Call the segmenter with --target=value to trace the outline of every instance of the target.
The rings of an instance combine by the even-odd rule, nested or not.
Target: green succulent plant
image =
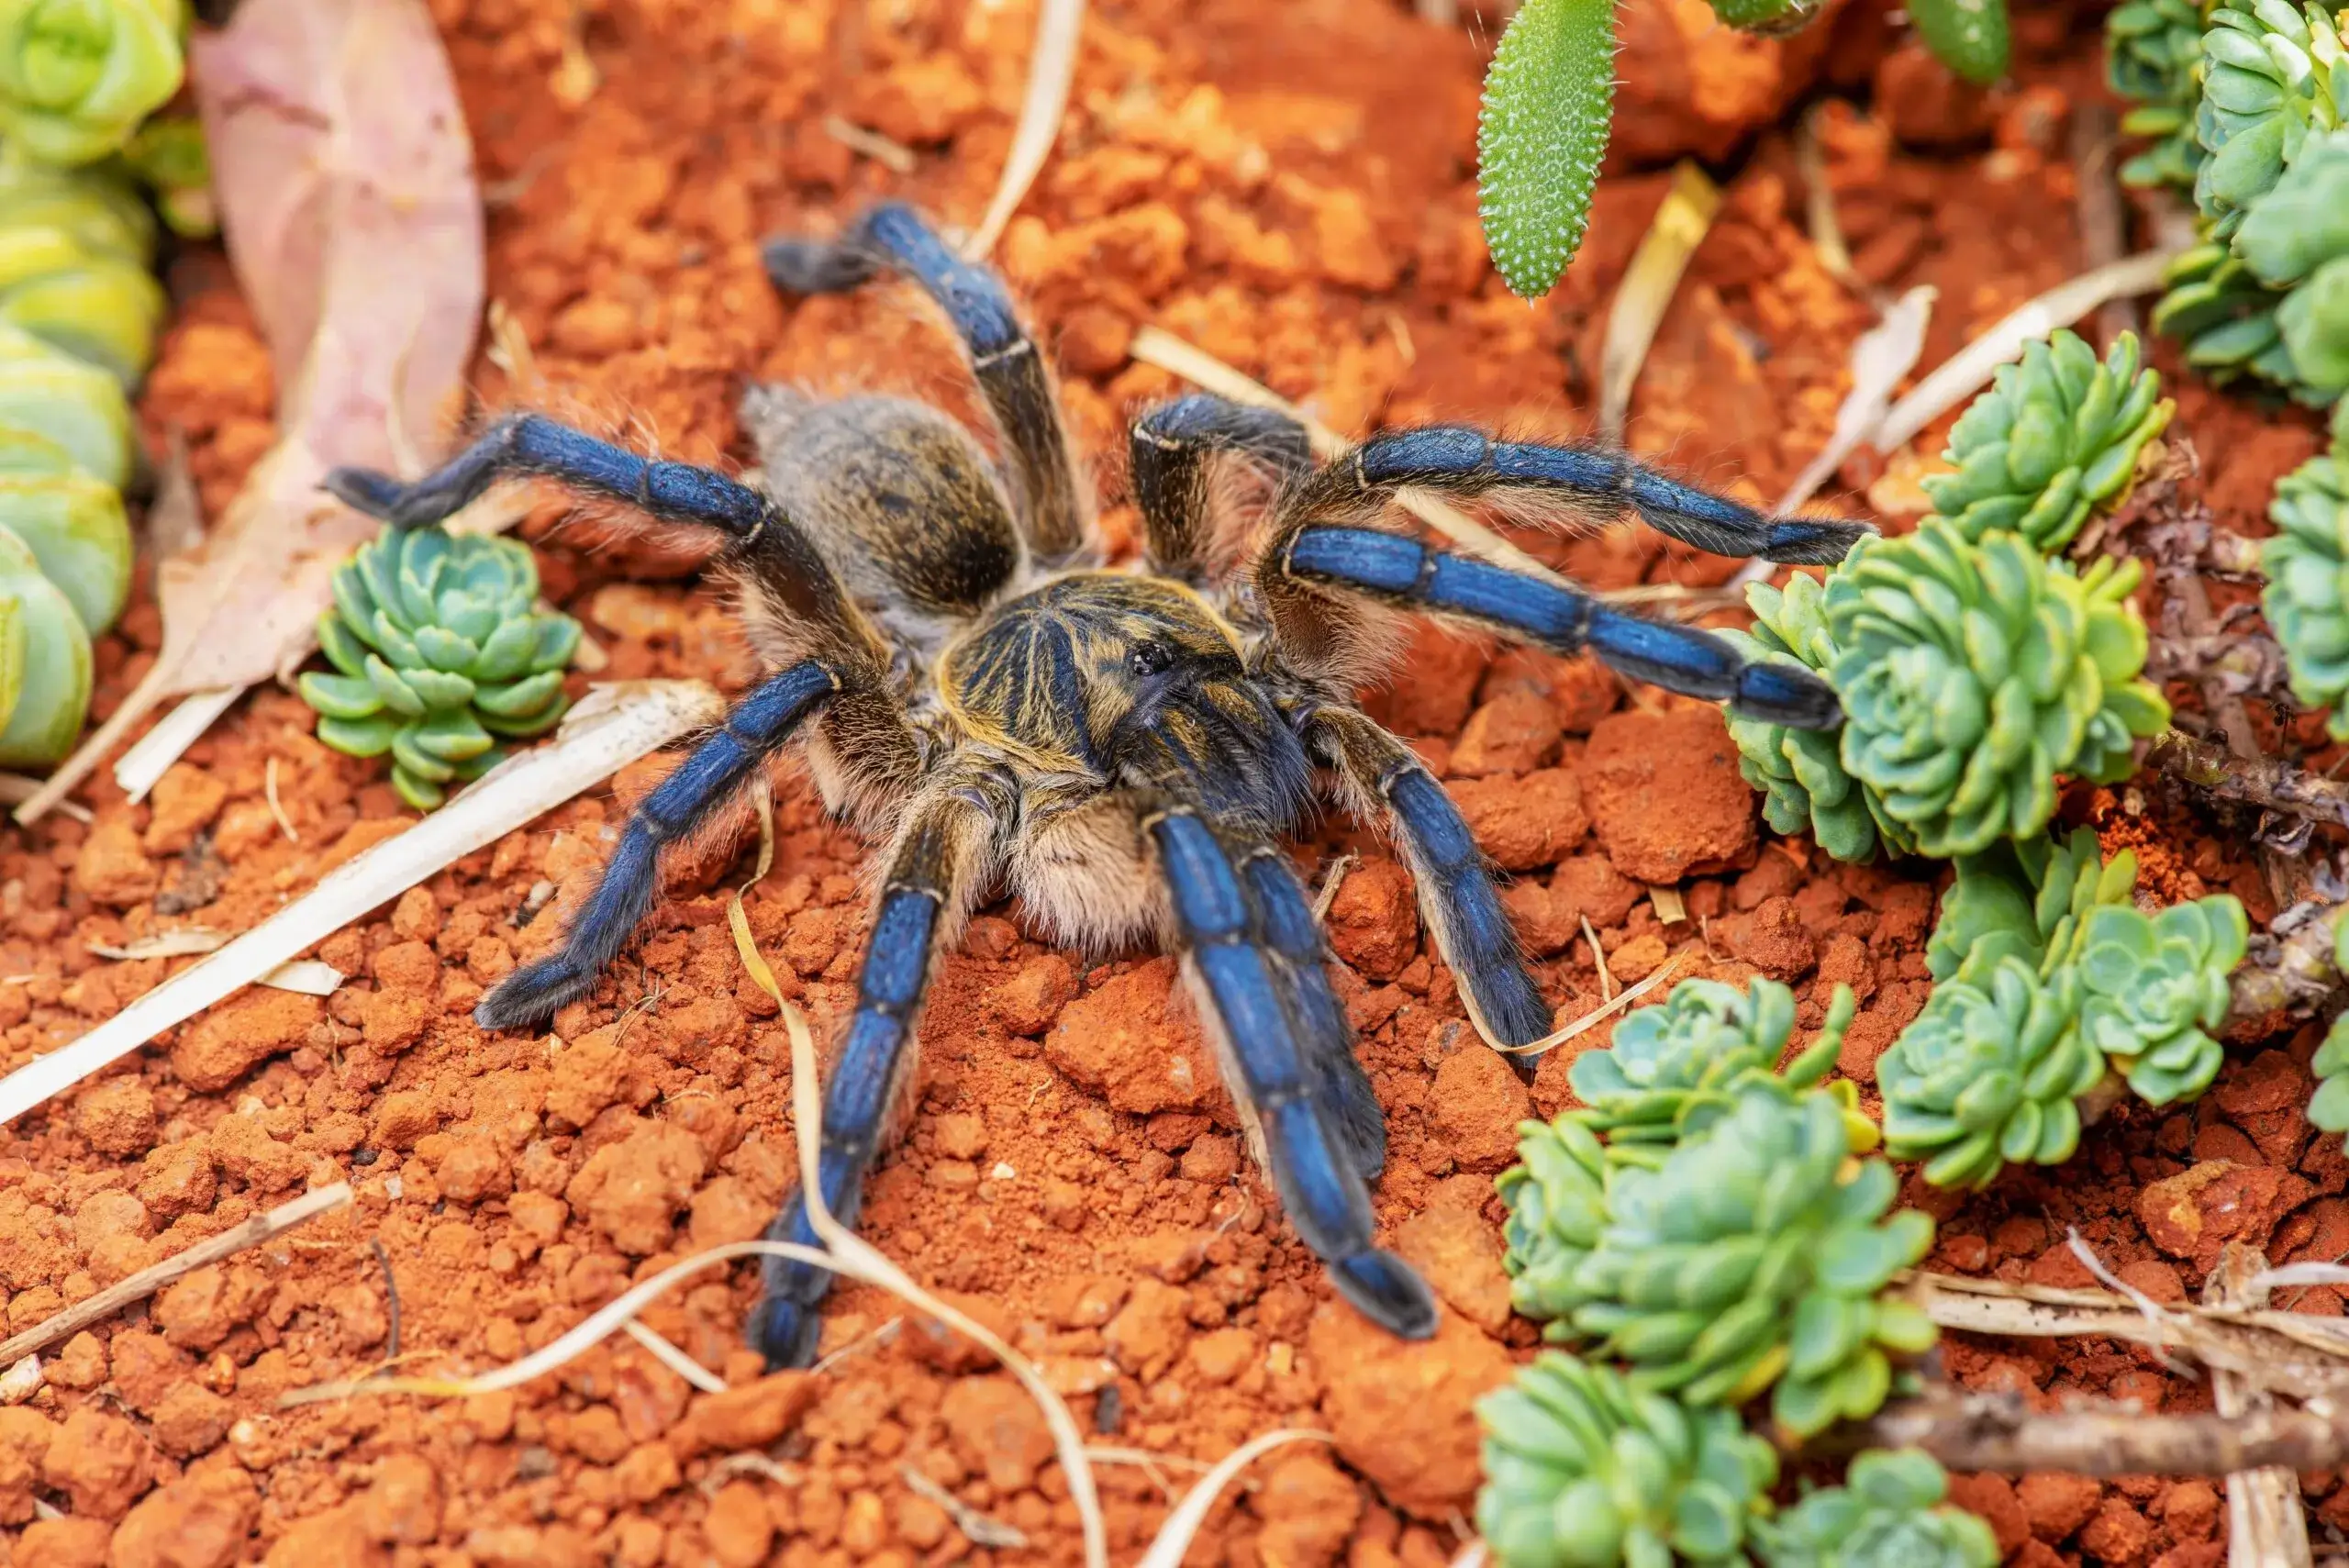
[[[2262,286],[2283,293],[2273,312],[2274,325],[2289,364],[2295,394],[2311,404],[2330,402],[2349,387],[2349,130],[2310,139],[2297,160],[2246,214],[2232,248]]]
[[[94,669],[89,634],[72,602],[45,576],[31,549],[13,532],[0,527],[0,767],[37,767],[54,763],[71,751],[87,712]]]
[[[1948,1492],[1947,1475],[1931,1456],[1914,1450],[1865,1451],[1852,1462],[1844,1485],[1810,1492],[1792,1507],[1753,1525],[1752,1530],[1766,1568],[1996,1568],[2001,1558],[1994,1534],[1985,1520],[1960,1509],[1943,1506]]]
[[[142,125],[125,146],[121,154],[123,165],[154,194],[156,208],[173,233],[188,239],[210,239],[218,233],[217,208],[212,194],[212,175],[207,145],[199,121],[192,116],[156,116]]]
[[[2349,1013],[2335,1018],[2310,1066],[2319,1084],[2306,1113],[2310,1124],[2321,1129],[2337,1134],[2349,1133]]]
[[[2183,344],[2185,361],[2215,384],[2222,385],[2246,375],[2288,389],[2295,384],[2295,372],[2276,314],[2284,295],[2261,284],[2248,265],[2224,243],[2207,240],[2182,252],[2165,272],[2165,292],[2150,316],[2154,329]]]
[[[1976,398],[1954,425],[1944,457],[1957,471],[1927,478],[1922,484],[1935,509],[1970,540],[1994,529],[2017,534],[2043,554],[2058,554],[2077,534],[2093,509],[2111,510],[2127,497],[2143,449],[2168,426],[2176,406],[2162,396],[2159,374],[2142,366],[2138,339],[2132,333],[2121,333],[2102,361],[2079,336],[2060,328],[2049,339],[2029,343],[2021,362],[1999,367],[1992,388]]]
[[[2203,40],[2203,82],[2197,118],[2197,134],[2208,155],[2198,170],[2194,195],[2215,240],[2231,239],[2251,206],[2272,189],[2287,166],[2299,157],[2307,139],[2349,124],[2349,74],[2337,70],[2343,55],[2332,6],[2309,3],[2295,7],[2286,0],[2223,0],[2213,10]]]
[[[1837,986],[1820,1036],[1780,1073],[1777,1069],[1796,1023],[1796,1002],[1788,987],[1757,977],[1746,991],[1701,978],[1680,981],[1662,1004],[1634,1010],[1615,1026],[1609,1048],[1582,1053],[1570,1068],[1569,1084],[1587,1109],[1579,1119],[1617,1145],[1676,1140],[1684,1119],[1694,1105],[1720,1101],[1748,1077],[1776,1075],[1790,1088],[1809,1088],[1832,1067],[1857,1005],[1849,986]]]
[[[27,545],[45,575],[66,595],[86,632],[94,636],[113,625],[127,598],[132,576],[133,544],[121,495],[116,489],[74,470],[70,454],[43,437],[0,428],[0,531],[11,534]]]
[[[387,531],[359,550],[333,576],[334,607],[318,623],[320,648],[340,673],[306,673],[298,686],[306,701],[319,713],[318,739],[353,756],[392,755],[394,787],[410,806],[428,811],[442,802],[446,782],[477,777],[496,760],[498,737],[534,737],[554,726],[567,707],[562,674],[580,639],[580,626],[565,615],[535,610],[539,581],[529,550],[515,540],[478,536],[453,537],[439,527]]]
[[[2076,1152],[2082,1124],[2076,1102],[2106,1076],[2106,1059],[2077,1029],[2078,982],[2068,968],[2044,982],[2025,960],[2009,954],[1981,970],[1939,981],[1924,1008],[1877,1062],[1887,1152],[1896,1159],[1923,1161],[1925,1180],[1940,1187],[1986,1187],[2007,1163],[2060,1163]]]
[[[1742,776],[1764,794],[1764,816],[1774,831],[1789,835],[1808,830],[1834,859],[1859,863],[1872,859],[1880,846],[1895,853],[1915,852],[1915,835],[1884,812],[1879,803],[1844,767],[1836,733],[1797,728],[1748,717],[1731,708],[1725,714],[1729,734],[1740,751]],[[1749,585],[1746,595],[1756,618],[1751,633],[1726,629],[1717,632],[1751,658],[1774,657],[1822,673],[1833,667],[1838,651],[1825,623],[1820,580],[1797,573],[1783,590],[1761,583]]]
[[[2011,48],[2006,0],[1910,0],[1906,7],[1921,40],[1933,54],[1963,79],[1980,85],[1993,84],[2007,73]]]
[[[14,431],[39,438],[66,452],[73,470],[119,491],[134,473],[136,458],[130,410],[121,384],[112,373],[55,347],[19,328],[0,321],[0,432]]]
[[[1828,581],[1821,598],[1827,630],[1838,651],[1829,675],[1846,710],[1840,751],[1844,770],[1875,792],[1878,809],[1913,832],[1920,851],[1942,858],[1978,852],[2000,837],[2032,837],[2052,817],[2059,773],[2110,783],[2131,771],[2134,740],[2166,727],[2168,706],[2143,674],[2147,632],[2128,597],[2143,570],[2103,556],[2082,575],[2065,562],[2046,561],[2018,536],[1994,529],[1971,541],[1947,520],[1929,517],[1909,536],[1864,539]]]
[[[2268,515],[2278,531],[2262,545],[2261,566],[2266,580],[2261,606],[2283,649],[2293,695],[2306,707],[2332,709],[2327,730],[2336,740],[2349,740],[2349,400],[2335,409],[2333,448],[2283,476],[2271,497]]]
[[[2052,962],[2076,959],[2083,920],[2096,906],[2129,905],[2135,884],[2138,866],[2133,851],[2125,850],[2106,863],[2093,830],[2082,828],[2062,841],[2048,836],[1996,846],[1980,855],[1961,858],[1926,949],[1927,966],[1934,980],[1987,975],[2003,957],[2017,956],[2037,973]]]
[[[2213,1081],[2224,1055],[2212,1032],[2223,1025],[2231,1005],[2230,975],[2248,951],[2248,920],[2240,901],[2221,894],[2168,907],[2151,917],[2132,906],[2105,906],[2088,911],[2082,929],[2077,968],[2082,982],[2080,1031],[2126,1079],[2134,1095],[2158,1106],[2198,1096]]]
[[[29,159],[53,165],[80,165],[96,161],[121,148],[144,118],[177,93],[184,72],[182,33],[185,24],[184,0],[0,0],[0,135]]]
[[[161,286],[147,270],[152,259],[152,225],[129,193],[116,181],[87,172],[21,171],[0,175],[0,320],[26,330],[59,348],[111,372],[128,387],[136,384],[150,361],[167,305]],[[125,221],[125,206],[139,216],[136,222]]]
[[[1871,1415],[1890,1389],[1893,1354],[1920,1354],[1936,1338],[1932,1323],[1911,1304],[1880,1297],[1892,1275],[1918,1260],[1932,1242],[1932,1220],[1913,1209],[1885,1216],[1898,1191],[1892,1169],[1878,1159],[1854,1162],[1842,1100],[1821,1090],[1795,1095],[1777,1084],[1748,1081],[1726,1105],[1711,1107],[1654,1169],[1631,1164],[1614,1170],[1607,1189],[1609,1223],[1573,1273],[1571,1329],[1603,1355],[1628,1362],[1634,1388],[1675,1393],[1691,1404],[1741,1403],[1768,1389],[1776,1423],[1805,1437],[1836,1420]]]
[[[1638,1389],[1612,1370],[1551,1351],[1520,1371],[1512,1382],[1478,1403],[1485,1482],[1476,1505],[1476,1526],[1505,1568],[1669,1568],[1675,1562],[1739,1565],[1777,1474],[1776,1456],[1767,1442],[1745,1430],[1733,1409],[1690,1409],[1676,1400]]]
[[[1512,1307],[1523,1317],[1550,1324],[1545,1335],[1555,1341],[1573,1338],[1570,1325],[1560,1321],[1576,1302],[1574,1275],[1607,1225],[1609,1165],[1605,1148],[1580,1118],[1569,1113],[1553,1123],[1529,1119],[1519,1126],[1520,1162],[1499,1174],[1494,1184],[1509,1210],[1504,1228],[1504,1269],[1510,1277]]]
[[[2108,14],[2106,21],[2107,81],[2115,94],[2134,106],[2120,122],[2123,134],[2148,139],[2153,144],[2128,161],[2120,171],[2123,183],[2141,188],[2165,185],[2190,191],[2204,154],[2194,125],[2201,91],[2203,7],[2197,0],[2128,0]]]

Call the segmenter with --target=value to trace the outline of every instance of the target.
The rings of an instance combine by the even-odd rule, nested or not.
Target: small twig
[[[402,1306],[390,1258],[381,1238],[370,1238],[370,1248],[380,1267],[385,1286],[387,1327],[385,1362],[389,1362],[400,1356],[402,1317]]]
[[[1350,851],[1340,854],[1330,864],[1314,900],[1314,913],[1317,923],[1324,921],[1346,875],[1356,862],[1357,858]]]
[[[1823,270],[1851,290],[1881,305],[1875,290],[1857,273],[1840,226],[1833,191],[1826,171],[1820,128],[1828,106],[1823,100],[1806,113],[1798,126],[1794,139],[1795,159],[1806,189],[1806,217],[1809,236]]]
[[[992,1518],[964,1502],[910,1463],[900,1466],[900,1476],[911,1491],[945,1511],[955,1527],[974,1547],[996,1550],[1024,1549],[1029,1543],[1027,1536],[1016,1527]]]
[[[1139,1564],[1139,1568],[1178,1568],[1219,1496],[1251,1463],[1270,1451],[1297,1441],[1335,1442],[1328,1432],[1306,1429],[1286,1429],[1266,1433],[1248,1441],[1221,1461],[1188,1491],[1165,1520]]]
[[[1601,353],[1599,428],[1609,441],[1622,440],[1632,391],[1657,331],[1694,251],[1701,243],[1722,200],[1719,186],[1691,160],[1683,160],[1675,167],[1673,183],[1630,261],[1610,306]]]
[[[1921,1448],[1951,1471],[2017,1473],[2057,1470],[2097,1478],[2140,1474],[2216,1477],[2277,1465],[2295,1472],[2334,1470],[2349,1461],[2349,1415],[2312,1404],[2303,1409],[2258,1411],[2239,1418],[2205,1414],[2172,1416],[2146,1413],[2130,1405],[2105,1405],[2035,1412],[2017,1396],[1943,1393],[1887,1406],[1873,1418],[1840,1433],[1836,1446]]]
[[[1615,984],[1598,938],[1586,915],[1581,917],[1581,930],[1589,946],[1600,987],[1602,1000],[1613,1000],[1615,994]]]
[[[2246,758],[2227,748],[2172,729],[2153,740],[2144,763],[2212,795],[2337,825],[2349,825],[2349,784],[2304,771],[2278,759],[2258,756]]]
[[[673,1342],[632,1317],[622,1325],[622,1329],[670,1370],[700,1392],[722,1395],[729,1386],[719,1377],[695,1361]]]
[[[825,117],[821,122],[822,130],[833,139],[903,175],[913,174],[917,166],[916,155],[909,150],[879,133],[834,115]]]
[[[41,1351],[150,1296],[187,1273],[264,1242],[351,1200],[353,1191],[348,1183],[337,1183],[305,1194],[129,1276],[0,1343],[0,1366],[13,1365],[21,1356]]]
[[[1521,1045],[1496,1044],[1494,1048],[1506,1055],[1536,1055],[1573,1039],[1630,1006],[1634,1001],[1665,983],[1680,968],[1685,953],[1675,953],[1651,975],[1620,992],[1597,1007],[1539,1040]]]
[[[266,803],[276,823],[288,841],[299,845],[301,839],[284,809],[279,794],[279,758],[273,754],[267,759],[264,773],[264,794]]]
[[[2277,1011],[2310,1012],[2330,996],[2342,979],[2333,962],[2336,929],[2345,906],[2336,903],[2317,907],[2285,934],[2254,933],[2247,959],[2232,974],[2230,1022],[2258,1018]]]
[[[1043,0],[1040,6],[1027,84],[1006,164],[985,214],[963,250],[968,258],[985,257],[1019,206],[1055,143],[1073,85],[1085,0]]]
[[[0,806],[14,806],[30,800],[44,788],[41,781],[13,773],[0,773]],[[94,814],[77,802],[61,799],[54,808],[85,826],[95,821]]]
[[[2082,261],[2092,267],[2102,267],[2121,259],[2126,252],[2126,215],[2112,158],[2118,134],[2117,118],[2109,106],[2090,99],[2075,106],[2071,120],[2069,151],[2075,169],[2077,220],[2082,244]],[[2121,332],[2138,330],[2142,322],[2134,298],[2123,295],[2105,302],[2097,311],[2096,347],[2104,350]]]
[[[2266,1468],[2232,1473],[2226,1478],[2231,1540],[2228,1561],[2241,1568],[2312,1568],[2299,1477],[2292,1470]],[[2265,1257],[2252,1249],[2229,1241],[2205,1286],[2204,1299],[2207,1304],[2255,1308],[2266,1307],[2268,1292],[2259,1280],[2266,1266]],[[2241,1376],[2221,1371],[2212,1375],[2214,1407],[2221,1417],[2238,1418],[2272,1408],[2273,1401],[2266,1389],[2248,1385]]]

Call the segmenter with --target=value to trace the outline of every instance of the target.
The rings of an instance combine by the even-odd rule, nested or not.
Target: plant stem
[[[2216,796],[2329,823],[2349,826],[2349,784],[2306,772],[2280,760],[2263,756],[2243,757],[2229,749],[2172,729],[2153,740],[2144,763]]]
[[[2132,1474],[2223,1476],[2276,1466],[2299,1472],[2337,1469],[2349,1460],[2349,1414],[2323,1415],[2311,1410],[2268,1409],[2229,1418],[2209,1413],[2172,1416],[2145,1413],[2122,1406],[2034,1412],[2017,1396],[1943,1392],[1889,1406],[1852,1432],[1862,1448],[1920,1447],[1951,1471],[2020,1473],[2055,1470],[2099,1478]]]

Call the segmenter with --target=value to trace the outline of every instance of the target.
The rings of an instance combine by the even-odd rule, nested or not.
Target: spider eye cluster
[[[1178,659],[1177,651],[1164,641],[1152,639],[1139,643],[1129,651],[1127,662],[1129,669],[1134,676],[1146,678],[1159,674],[1174,667]]]

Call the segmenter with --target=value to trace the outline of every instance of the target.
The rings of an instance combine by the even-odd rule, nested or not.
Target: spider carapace
[[[1464,819],[1411,749],[1353,706],[1397,644],[1408,612],[1602,660],[1632,676],[1789,725],[1827,728],[1841,721],[1831,690],[1791,662],[1751,662],[1708,632],[1635,617],[1556,582],[1422,544],[1389,519],[1397,491],[1417,485],[1538,521],[1629,514],[1700,549],[1798,563],[1839,561],[1864,525],[1763,516],[1608,450],[1499,441],[1464,427],[1392,430],[1317,466],[1301,428],[1285,414],[1197,395],[1149,409],[1131,428],[1130,486],[1144,532],[1139,569],[1106,570],[1045,365],[996,276],[955,256],[909,208],[874,207],[837,240],[777,240],[766,257],[777,285],[797,295],[849,290],[886,268],[917,283],[960,338],[993,424],[993,450],[940,411],[895,397],[815,398],[791,388],[753,388],[742,412],[763,471],[757,488],[699,467],[649,460],[533,415],[505,419],[441,470],[410,484],[366,471],[337,470],[328,488],[395,528],[438,521],[503,476],[548,477],[619,505],[650,526],[713,530],[766,675],[639,806],[555,952],[508,975],[476,1009],[484,1028],[531,1027],[591,991],[656,900],[662,847],[694,829],[796,742],[826,801],[880,847],[873,925],[852,1014],[828,1074],[818,1180],[832,1212],[852,1224],[863,1180],[908,1095],[915,1026],[928,978],[974,906],[1009,892],[1047,936],[1098,952],[1155,942],[1172,947],[1284,1210],[1344,1297],[1398,1335],[1431,1335],[1437,1311],[1426,1285],[1377,1242],[1368,1185],[1385,1159],[1383,1118],[1330,978],[1321,929],[1281,843],[1325,783],[1348,810],[1384,823],[1414,878],[1425,924],[1484,1037],[1514,1047],[1541,1040],[1552,1020]],[[774,1365],[809,1360],[829,1274],[771,1262],[750,1335]],[[815,1241],[796,1196],[770,1234]]]

